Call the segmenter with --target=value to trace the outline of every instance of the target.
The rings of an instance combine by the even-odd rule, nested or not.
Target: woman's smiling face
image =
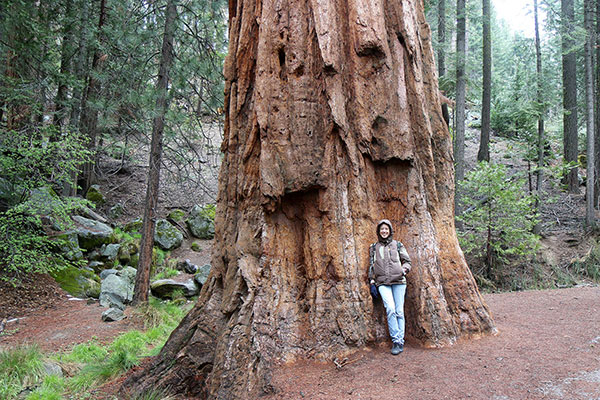
[[[388,225],[384,223],[380,226],[379,231],[380,236],[384,239],[388,238],[390,234],[390,230]]]

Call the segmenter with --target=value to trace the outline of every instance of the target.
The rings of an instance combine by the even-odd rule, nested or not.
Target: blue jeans
[[[405,323],[404,314],[404,301],[406,289],[406,284],[396,284],[392,285],[380,285],[378,289],[383,301],[386,310],[389,333],[393,343],[404,344]]]

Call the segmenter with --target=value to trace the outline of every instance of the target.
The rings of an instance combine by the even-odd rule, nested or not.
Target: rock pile
[[[139,217],[121,226],[111,225],[104,217],[88,209],[83,215],[73,215],[73,225],[60,235],[66,243],[61,250],[64,256],[72,261],[79,261],[81,268],[67,267],[53,274],[58,283],[71,295],[82,298],[98,298],[101,306],[108,308],[102,314],[103,321],[117,321],[125,318],[124,309],[132,301],[139,258],[139,244],[142,221]],[[153,256],[153,264],[156,269],[164,268],[168,265],[194,277],[185,279],[182,283],[181,278],[157,280],[151,284],[151,294],[156,297],[172,299],[180,295],[191,297],[197,295],[207,278],[210,265],[199,267],[189,260],[164,262],[169,252],[181,246],[184,238],[184,234],[203,239],[212,239],[214,235],[214,210],[212,216],[202,207],[195,205],[188,215],[182,210],[172,210],[166,219],[159,219],[156,224],[154,239],[156,257]],[[91,200],[98,204],[103,204],[104,198],[98,187],[94,187]],[[123,212],[122,205],[110,207],[109,215],[113,217]],[[162,257],[158,255],[161,250]]]

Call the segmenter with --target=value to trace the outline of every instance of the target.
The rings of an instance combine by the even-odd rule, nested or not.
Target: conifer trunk
[[[446,46],[446,5],[445,0],[438,0],[438,26],[437,30],[438,36],[438,51],[437,55],[438,67],[438,77],[441,78],[445,76],[446,72],[445,58]],[[442,115],[448,127],[450,123],[450,117],[447,103],[442,103]]]
[[[491,87],[492,79],[491,75],[492,69],[492,63],[491,48],[492,44],[491,37],[491,17],[490,0],[482,0],[483,30],[483,75],[482,100],[481,123],[481,129],[480,144],[477,159],[479,161],[490,161],[489,145],[491,126]]]
[[[131,393],[159,387],[168,388],[185,398],[252,399],[270,390],[271,371],[277,363],[309,357],[329,360],[376,341],[387,340],[387,328],[381,312],[374,310],[367,283],[368,246],[376,240],[375,223],[385,216],[396,226],[396,238],[404,242],[412,259],[406,303],[408,341],[431,347],[449,345],[460,339],[496,332],[494,324],[467,266],[456,238],[453,217],[453,176],[451,139],[441,111],[429,26],[425,22],[423,3],[405,0],[382,2],[375,0],[289,0],[284,2],[232,0],[230,4],[230,45],[224,69],[226,80],[226,120],[211,273],[193,310],[184,319],[151,365],[128,379],[120,390]]]
[[[534,13],[535,35],[536,61],[536,81],[537,87],[536,96],[537,106],[540,107],[538,119],[538,163],[536,173],[536,199],[535,203],[536,211],[540,213],[542,194],[544,155],[545,140],[544,133],[544,112],[542,88],[542,81],[543,77],[542,72],[542,61],[540,37],[539,32],[538,9],[538,5],[537,0],[534,0]],[[534,233],[540,234],[542,226],[541,225],[541,221],[534,226]]]
[[[578,150],[577,113],[577,76],[575,44],[575,28],[574,7],[573,0],[561,0],[561,27],[562,61],[563,103],[563,155],[565,162],[577,162]],[[572,168],[564,178],[564,182],[567,186],[570,193],[579,193],[578,171],[577,168]]]
[[[591,0],[584,0],[584,24],[586,33],[585,50],[585,75],[586,109],[587,161],[586,200],[586,227],[594,227],[595,223],[594,202],[595,170],[594,131],[594,91],[593,64],[595,36],[595,30],[593,24],[593,12],[594,8]]]
[[[162,147],[165,115],[167,111],[169,74],[173,58],[173,40],[177,10],[174,0],[169,0],[167,4],[163,39],[156,90],[157,95],[155,109],[155,116],[153,120],[153,129],[151,143],[151,151],[149,161],[148,181],[144,211],[144,216],[142,230],[142,236],[140,244],[140,256],[136,276],[133,302],[137,304],[148,301],[150,273],[154,240],[156,209],[158,203],[160,174],[162,155]]]
[[[94,52],[92,64],[92,71],[88,77],[87,88],[81,114],[81,131],[86,135],[88,142],[88,147],[93,155],[93,160],[84,164],[81,176],[82,182],[82,190],[85,194],[95,179],[94,166],[96,159],[96,144],[97,134],[98,112],[97,105],[93,103],[96,101],[100,91],[100,82],[96,76],[100,71],[102,55],[98,47]],[[106,18],[106,0],[100,0],[100,4],[98,22],[98,41],[102,35],[102,31]]]
[[[456,53],[456,125],[454,143],[455,178],[458,183],[464,179],[464,173],[465,135],[466,104],[466,79],[465,75],[466,55],[466,13],[465,0],[457,0],[457,5],[456,12],[457,16]],[[455,199],[455,215],[461,215],[460,196],[457,192]]]

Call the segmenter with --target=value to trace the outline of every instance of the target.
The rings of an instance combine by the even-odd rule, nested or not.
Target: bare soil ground
[[[0,309],[8,322],[0,336],[0,350],[8,350],[18,345],[37,344],[44,352],[52,352],[71,349],[75,345],[94,339],[101,343],[107,343],[120,334],[129,330],[142,328],[142,323],[132,318],[127,318],[121,321],[108,323],[101,320],[102,313],[105,309],[96,301],[89,303],[84,300],[73,298],[60,288],[53,279],[47,276],[38,276],[17,288],[13,288],[4,284],[0,284]],[[125,310],[127,316],[130,310]]]
[[[493,313],[499,331],[498,335],[460,342],[451,347],[439,349],[424,349],[409,342],[401,356],[391,356],[388,344],[361,349],[346,360],[335,360],[344,367],[338,369],[333,362],[304,361],[275,368],[273,379],[274,394],[266,396],[266,400],[301,399],[336,400],[341,399],[375,399],[388,400],[401,398],[428,399],[489,399],[502,400],[533,399],[600,399],[600,286],[586,286],[577,288],[490,294],[484,296]],[[69,350],[74,345],[94,338],[101,342],[108,342],[120,333],[132,329],[141,329],[141,324],[130,318],[119,322],[105,323],[100,320],[102,308],[97,305],[70,299],[60,288],[55,288],[52,304],[43,309],[24,309],[19,322],[9,323],[0,339],[0,349],[5,350],[22,343],[36,343],[45,351]],[[97,399],[113,399],[118,380],[94,392]]]
[[[459,343],[451,347],[440,349],[425,349],[409,344],[400,356],[391,356],[388,345],[362,350],[349,357],[346,365],[339,370],[333,363],[303,362],[277,368],[273,382],[276,392],[267,399],[317,399],[321,400],[362,399],[390,400],[403,398],[420,399],[493,399],[497,400],[536,399],[600,399],[600,287],[581,287],[568,289],[489,294],[484,297],[492,311],[499,331],[498,335]]]

